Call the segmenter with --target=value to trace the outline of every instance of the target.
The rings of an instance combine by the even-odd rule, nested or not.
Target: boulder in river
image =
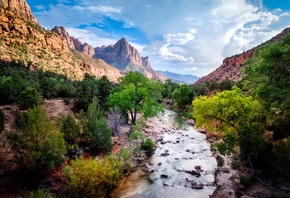
[[[192,189],[203,189],[204,187],[204,185],[202,184],[198,184],[194,182],[193,184],[192,182],[192,187],[191,185]]]
[[[193,170],[191,171],[185,170],[185,172],[195,176],[198,177],[200,177],[202,175],[198,172]]]
[[[161,156],[168,156],[170,154],[167,152],[163,153],[161,153]]]
[[[163,178],[168,178],[168,175],[166,174],[161,174],[160,177]]]
[[[186,125],[187,124],[191,126],[195,126],[195,121],[192,119],[190,119],[186,121]]]

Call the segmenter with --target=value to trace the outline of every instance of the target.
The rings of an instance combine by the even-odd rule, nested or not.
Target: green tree
[[[209,88],[208,88],[206,83],[198,83],[200,84],[196,84],[192,85],[192,88],[194,95],[195,98],[199,96],[202,96],[207,95],[208,91],[209,93]]]
[[[265,147],[265,141],[262,135],[264,133],[263,118],[263,110],[260,104],[250,96],[245,96],[240,89],[234,86],[231,91],[223,91],[209,98],[205,96],[199,98],[193,101],[193,109],[197,127],[204,127],[211,131],[221,132],[223,136],[223,142],[217,146],[222,153],[230,154],[234,151],[235,146],[240,146],[241,150],[246,157],[252,162],[252,158],[258,156],[260,151],[261,153]]]
[[[166,98],[171,99],[172,97],[172,92],[176,89],[180,87],[181,86],[177,83],[173,82],[169,79],[167,79],[164,84],[164,90],[162,94],[163,97]]]
[[[81,81],[77,87],[76,92],[76,105],[79,110],[81,109],[86,110],[90,104],[91,104],[94,99],[97,99],[98,91],[98,81],[94,77],[87,74],[86,74],[84,79]]]
[[[107,124],[106,120],[103,113],[95,100],[93,100],[93,101],[89,106],[86,113],[82,112],[83,116],[82,117],[83,127],[83,131],[84,135],[88,142],[93,148],[95,152],[103,151],[108,152],[111,150],[112,145],[111,134],[112,136],[111,131]]]
[[[47,169],[52,168],[64,160],[63,156],[66,151],[66,147],[65,142],[62,135],[57,128],[51,121],[47,119],[45,112],[41,107],[37,106],[32,109],[28,109],[28,111],[21,117],[22,121],[22,126],[16,131],[10,134],[8,138],[16,157],[19,166],[30,172],[44,173]]]
[[[290,72],[289,68],[290,60],[290,36],[289,34],[283,38],[282,41],[269,44],[261,50],[257,50],[254,59],[248,62],[245,71],[245,76],[244,80],[247,88],[252,92],[254,98],[260,101],[260,102],[264,107],[266,111],[268,128],[274,131],[274,138],[279,139],[290,136],[290,78],[289,80]]]
[[[178,107],[182,109],[184,109],[188,103],[189,104],[190,104],[193,98],[193,92],[190,86],[183,84],[185,85],[181,85],[180,88],[176,89],[172,92],[172,96],[175,100]]]
[[[164,88],[163,84],[161,82],[148,79],[138,72],[134,72],[130,71],[125,76],[120,78],[121,84],[121,90],[110,95],[108,99],[108,103],[110,107],[118,106],[124,111],[129,111],[131,118],[133,126],[136,122],[137,112],[144,113],[145,117],[155,116],[158,112],[163,111],[163,106],[159,102],[162,98],[162,92]]]
[[[98,97],[97,95],[98,101],[99,103],[103,110],[108,110],[107,104],[107,100],[111,92],[113,87],[113,83],[111,82],[110,81],[106,76],[102,76],[99,81],[98,86]]]
[[[40,94],[39,94],[38,90],[32,87],[28,86],[25,90],[21,92],[17,100],[18,104],[23,108],[25,109],[34,107],[41,104]]]
[[[77,122],[73,116],[69,115],[68,115],[61,119],[61,127],[60,131],[64,134],[64,138],[65,140],[68,144],[72,144],[75,143],[76,138],[80,138],[81,136],[81,127]]]

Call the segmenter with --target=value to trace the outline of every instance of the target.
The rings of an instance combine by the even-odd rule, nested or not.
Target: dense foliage
[[[120,177],[120,173],[121,163],[120,159],[115,156],[111,155],[112,156],[107,156],[102,160],[95,159],[89,158],[91,159],[78,158],[72,161],[70,166],[65,166],[63,174],[69,181],[68,186],[68,192],[67,197],[107,197],[110,191],[117,183]]]
[[[262,119],[262,114],[263,112],[260,104],[251,97],[245,96],[239,88],[233,87],[231,91],[224,91],[217,94],[212,97],[203,96],[193,101],[193,109],[197,127],[203,126],[209,130],[223,133],[223,143],[219,145],[219,148],[222,153],[230,153],[234,151],[235,146],[239,145],[241,147],[243,154],[252,154],[260,150],[251,146],[250,141],[259,141],[256,137],[260,137],[264,130],[260,122]],[[262,145],[263,140],[259,139]],[[257,142],[253,145],[257,146]]]
[[[112,145],[112,141],[111,139],[112,133],[109,127],[108,126],[104,116],[103,113],[95,100],[93,100],[93,101],[88,107],[87,112],[81,112],[81,118],[83,126],[83,134],[88,144],[89,145],[93,147],[94,153],[97,153],[101,151],[109,152],[111,149]]]
[[[121,110],[127,112],[128,110],[131,116],[132,125],[136,124],[137,112],[143,113],[146,118],[152,116],[157,115],[157,113],[163,110],[163,106],[159,102],[162,98],[162,92],[164,87],[161,82],[148,79],[141,74],[137,72],[133,72],[129,71],[125,76],[120,79],[121,90],[110,95],[108,99],[108,104],[113,107],[115,106],[119,106]]]
[[[54,168],[58,164],[64,160],[64,155],[66,151],[65,141],[62,134],[58,129],[51,121],[47,119],[44,110],[38,106],[31,109],[27,109],[29,110],[20,117],[21,126],[17,130],[10,134],[9,139],[19,165],[26,170],[30,172],[35,172],[42,173],[46,171],[50,168]]]
[[[254,60],[248,62],[248,66],[246,67],[245,72],[246,76],[245,81],[247,87],[252,93],[255,98],[261,102],[266,111],[267,120],[267,124],[268,128],[274,131],[274,138],[279,139],[284,138],[290,136],[290,78],[289,80],[290,72],[289,68],[290,60],[290,35],[286,35],[280,42],[276,42],[268,45],[262,50],[257,52]]]

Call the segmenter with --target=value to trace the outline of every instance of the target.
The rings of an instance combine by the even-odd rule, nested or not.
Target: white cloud
[[[290,13],[278,8],[268,12],[263,5],[263,0],[204,0],[200,1],[186,0],[173,0],[155,1],[151,0],[144,2],[133,0],[122,1],[110,0],[97,0],[93,1],[89,0],[80,0],[76,6],[69,6],[66,4],[50,5],[49,9],[44,12],[43,7],[39,6],[39,12],[34,13],[40,24],[48,28],[52,28],[56,25],[61,25],[67,28],[70,35],[81,38],[82,42],[87,42],[93,46],[97,46],[113,44],[124,36],[139,52],[143,56],[149,55],[150,60],[153,68],[159,69],[163,68],[170,71],[189,72],[200,76],[205,75],[221,65],[223,58],[242,52],[258,45],[274,36],[286,27],[290,25]],[[138,42],[138,37],[124,32],[118,32],[108,28],[108,30],[103,30],[90,26],[94,23],[105,26],[109,25],[104,22],[104,16],[108,17],[113,20],[123,21],[123,27],[128,29],[133,28],[146,35],[148,42],[147,46],[142,42]],[[81,30],[80,25],[86,26],[85,30]]]
[[[76,9],[83,11],[88,11],[94,13],[122,13],[122,7],[118,7],[106,6],[89,6],[87,7],[75,6],[75,10]]]

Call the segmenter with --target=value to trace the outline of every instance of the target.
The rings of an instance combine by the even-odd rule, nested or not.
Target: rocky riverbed
[[[173,111],[166,111],[163,115],[149,120],[145,133],[150,131],[150,136],[158,140],[158,147],[152,157],[147,160],[145,171],[141,169],[124,178],[113,192],[111,197],[130,197],[134,198],[141,197],[164,197],[168,198],[173,197],[208,197],[213,194],[213,193],[216,188],[214,175],[217,167],[216,159],[212,155],[210,145],[205,138],[205,134],[200,133],[191,126],[186,125],[182,126],[177,126],[179,125],[173,121],[176,115]]]

